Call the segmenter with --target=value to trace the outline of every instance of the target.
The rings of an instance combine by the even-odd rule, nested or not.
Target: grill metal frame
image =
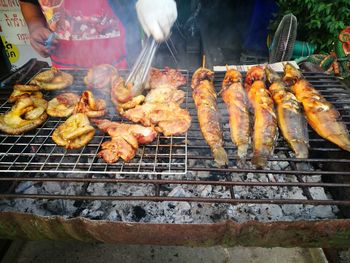
[[[350,183],[320,182],[306,182],[306,178],[317,175],[326,176],[341,176],[346,177],[350,175],[350,170],[346,168],[341,171],[328,170],[325,165],[331,163],[346,167],[350,167],[350,155],[316,135],[309,127],[310,141],[310,157],[304,161],[293,158],[290,150],[284,139],[280,135],[274,152],[284,152],[286,157],[280,158],[271,157],[269,161],[283,161],[288,162],[289,170],[283,170],[243,168],[235,167],[236,161],[235,148],[230,139],[229,127],[223,127],[225,147],[229,156],[229,168],[215,168],[209,148],[202,136],[199,129],[197,116],[188,81],[185,107],[189,110],[192,117],[192,126],[185,136],[174,136],[170,138],[159,136],[154,144],[140,147],[142,160],[146,157],[155,160],[161,156],[160,148],[166,146],[170,149],[176,148],[176,140],[180,141],[179,148],[184,149],[184,153],[174,156],[171,149],[167,156],[171,160],[176,159],[183,167],[171,167],[171,171],[157,171],[159,163],[152,161],[153,171],[145,171],[135,170],[138,164],[118,162],[121,171],[92,169],[91,163],[83,161],[85,157],[92,157],[95,162],[98,147],[107,136],[97,134],[98,142],[93,142],[95,154],[87,156],[82,155],[86,147],[76,152],[70,150],[57,154],[61,160],[52,164],[56,166],[55,170],[33,169],[25,169],[30,165],[23,161],[24,169],[10,169],[14,164],[4,161],[9,155],[8,151],[0,152],[0,171],[6,175],[0,177],[0,182],[13,183],[12,190],[17,183],[26,181],[39,182],[82,183],[89,184],[100,183],[154,185],[153,195],[147,196],[133,196],[132,194],[125,196],[106,196],[90,195],[85,192],[79,195],[53,194],[39,195],[26,195],[9,191],[0,194],[0,199],[24,198],[43,199],[90,200],[148,201],[177,201],[236,204],[240,203],[261,204],[293,204],[316,205],[333,205],[350,206],[350,199],[339,200],[335,196],[333,200],[314,199],[309,189],[313,187],[321,187],[329,189],[350,189]],[[346,109],[343,105],[350,104],[350,91],[334,77],[320,73],[304,73],[305,77],[341,112],[344,121],[349,129],[350,119],[350,108]],[[302,189],[305,199],[244,199],[235,197],[235,190],[236,186],[250,187],[298,187]],[[201,197],[188,197],[184,198],[162,195],[160,191],[161,185],[203,185],[222,186],[230,189],[231,198]],[[56,125],[64,121],[60,119],[48,128],[40,127],[34,131],[34,135],[7,136],[0,135],[0,145],[5,145],[6,138],[16,139],[8,144],[14,149],[14,144],[22,147],[19,153],[24,153],[30,144],[19,142],[24,138],[32,139],[38,138],[51,147],[55,147],[53,142],[47,143],[50,139],[40,135],[41,130],[48,129],[50,135]],[[296,182],[251,182],[246,180],[232,181],[232,174],[248,175],[247,173],[291,176]],[[228,123],[228,113],[221,97],[218,97],[218,104],[222,119],[222,123]],[[185,178],[188,172],[202,172],[209,172],[209,178],[198,178],[194,180]],[[220,89],[224,73],[218,72],[215,75],[215,89]],[[313,170],[301,170],[297,168],[300,162],[307,163]],[[63,159],[73,157],[82,162],[76,163],[65,163]],[[155,152],[145,154],[146,147],[151,147]],[[2,101],[0,110],[8,108],[7,103]],[[187,71],[182,71],[188,79],[191,77]],[[77,168],[91,166],[86,170],[77,170]],[[61,173],[65,177],[55,177],[56,173]],[[168,179],[167,175],[174,175],[176,179]],[[40,156],[29,155],[32,160]],[[101,166],[108,167],[102,160]],[[33,146],[44,147],[40,143]],[[11,165],[5,170],[3,165]],[[47,163],[34,163],[39,166]],[[129,167],[134,171],[127,171]],[[53,155],[52,149],[49,156]],[[41,154],[45,157],[45,151]],[[16,160],[21,158],[19,154]],[[85,74],[80,73],[80,77]]]

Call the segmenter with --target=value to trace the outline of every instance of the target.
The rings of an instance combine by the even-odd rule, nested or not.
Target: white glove
[[[175,21],[177,17],[177,11],[176,2],[173,0],[139,0],[136,4],[136,9],[138,17],[143,29],[148,36],[152,35],[154,39],[158,42],[162,42],[169,36],[171,28]]]

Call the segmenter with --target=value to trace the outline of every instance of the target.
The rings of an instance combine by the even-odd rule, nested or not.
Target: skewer
[[[202,68],[205,68],[206,59],[205,55],[203,55],[202,62]]]
[[[227,63],[226,66],[226,71],[229,71],[229,67]]]

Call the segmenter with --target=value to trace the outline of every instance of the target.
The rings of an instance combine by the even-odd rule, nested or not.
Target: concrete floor
[[[322,257],[319,249],[291,248],[260,248],[254,247],[250,248],[240,247],[227,248],[223,247],[195,248],[167,246],[149,246],[127,245],[91,244],[76,242],[50,241],[32,241],[30,242],[14,241],[1,263],[45,263],[49,262],[56,263],[82,263],[111,262],[116,263],[121,262],[125,263],[144,262],[171,262],[212,263],[222,262],[229,263],[233,262],[246,263],[306,263],[327,262]]]

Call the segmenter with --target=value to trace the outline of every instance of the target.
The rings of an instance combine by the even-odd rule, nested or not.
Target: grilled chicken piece
[[[145,102],[150,103],[159,103],[163,104],[174,103],[179,104],[179,105],[183,103],[185,95],[185,92],[181,90],[176,89],[169,87],[162,87],[158,88],[155,88],[149,91],[150,92],[146,95]]]
[[[247,77],[245,83],[245,87],[248,93],[248,97],[251,105],[254,111],[254,120],[253,143],[253,153],[252,162],[257,168],[262,168],[266,166],[268,159],[272,153],[277,136],[277,120],[273,101],[264,83],[266,76],[263,68],[256,66],[250,69],[247,73]]]
[[[122,112],[128,109],[134,108],[138,105],[142,104],[145,100],[145,96],[141,95],[138,95],[127,102],[122,104],[116,104],[117,108],[116,106],[118,112]]]
[[[83,92],[79,100],[74,109],[73,114],[79,113],[83,113],[87,115],[87,117],[93,118],[100,117],[104,116],[106,113],[106,104],[104,100],[102,99],[95,99],[93,94],[92,93],[92,92],[87,90]]]
[[[51,69],[40,73],[33,78],[30,82],[30,84],[39,86],[41,89],[48,90],[56,90],[65,88],[73,84],[73,76],[70,74],[59,70],[55,68],[51,68]]]
[[[107,141],[101,144],[102,150],[98,154],[98,156],[103,158],[107,163],[113,163],[117,162],[120,157],[125,161],[129,161],[134,157],[139,146],[139,144],[145,144],[149,143],[153,141],[157,135],[157,132],[151,127],[145,127],[140,125],[134,124],[128,124],[116,122],[112,122],[108,120],[92,120],[98,127],[98,128],[107,133],[111,136],[111,141]]]
[[[150,78],[148,84],[148,88],[152,89],[157,88],[165,88],[163,87],[176,89],[182,86],[186,85],[186,77],[182,75],[182,73],[176,69],[172,69],[168,67],[164,67],[166,68],[163,70],[152,68],[150,72]]]
[[[340,113],[335,109],[333,105],[329,102],[307,81],[303,77],[300,71],[298,70],[290,64],[286,64],[284,70],[285,74],[283,79],[292,85],[292,90],[298,100],[303,106],[307,120],[311,127],[322,137],[337,145],[341,148],[347,151],[350,151],[350,137],[349,132],[345,124],[340,120],[341,118]]]
[[[292,93],[288,91],[280,76],[274,71],[270,67],[266,67],[265,70],[267,77],[268,82],[270,83],[269,90],[275,103],[277,107],[277,115],[278,125],[284,137],[294,152],[297,158],[308,158],[308,137],[307,124],[305,119],[301,111],[301,107],[297,99]]]
[[[132,121],[142,123],[145,127],[154,126],[157,131],[162,133],[166,136],[176,135],[184,133],[189,129],[191,122],[191,118],[187,110],[181,108],[178,103],[182,101],[182,92],[174,88],[165,87],[161,87],[151,91],[151,94],[145,98],[149,101],[144,103],[145,97],[141,95],[132,98],[131,91],[131,86],[126,87],[123,79],[120,77],[114,80],[113,86],[111,92],[112,102],[115,104],[116,108],[120,115]],[[164,85],[165,81],[166,80],[162,80]]]
[[[222,133],[219,120],[219,114],[217,106],[217,98],[213,83],[214,77],[214,72],[204,68],[200,68],[193,74],[192,81],[193,97],[197,110],[199,125],[204,138],[210,147],[214,157],[214,159],[218,167],[221,167],[228,164],[228,159],[227,154],[223,146],[223,140]]]
[[[39,98],[31,97],[26,97],[16,101],[15,105],[11,109],[10,111],[4,114],[0,114],[0,130],[8,134],[21,134],[31,130],[39,126],[46,121],[47,117],[46,110],[47,105],[47,101],[43,99]]]
[[[93,138],[95,131],[94,127],[91,126],[88,117],[82,113],[78,113],[71,116],[53,132],[52,137],[53,141],[59,146],[63,146],[68,149],[77,149],[82,147],[86,145]]]
[[[10,96],[8,100],[11,103],[13,103],[18,100],[26,97],[41,98],[43,98],[43,94],[39,91],[40,89],[40,87],[36,85],[23,85],[17,84],[15,85],[14,86],[13,91]]]
[[[109,94],[111,87],[112,79],[119,76],[117,69],[113,66],[108,64],[103,64],[94,67],[88,70],[87,74],[84,78],[84,82],[87,87],[91,89],[95,89],[100,90],[106,93],[107,94]]]
[[[53,67],[51,69],[43,71],[37,74],[34,78],[35,80],[39,82],[43,82],[48,83],[52,81],[59,72],[59,70],[57,68]]]
[[[73,112],[76,105],[79,101],[80,97],[73,93],[68,93],[62,93],[58,95],[53,99],[48,102],[47,112],[49,116],[56,117],[66,117],[70,116]]]
[[[231,140],[237,147],[238,162],[239,166],[243,166],[246,158],[249,142],[250,119],[249,117],[248,100],[247,96],[242,84],[242,77],[240,73],[236,70],[227,70],[225,77],[222,84],[222,88],[221,95],[223,99],[226,104],[229,115],[229,120],[231,136]]]
[[[122,111],[121,114],[124,117],[134,122],[139,122],[145,126],[154,126],[157,131],[162,133],[166,136],[176,135],[185,133],[189,128],[191,124],[191,118],[187,110],[180,108],[179,104],[173,103],[166,104],[152,103],[144,103],[143,105],[139,105],[132,109],[126,111]]]
[[[119,76],[120,77],[115,77],[112,79],[111,98],[112,102],[118,107],[118,105],[123,104],[128,102],[132,99],[131,86],[132,85],[126,86],[123,78]]]

